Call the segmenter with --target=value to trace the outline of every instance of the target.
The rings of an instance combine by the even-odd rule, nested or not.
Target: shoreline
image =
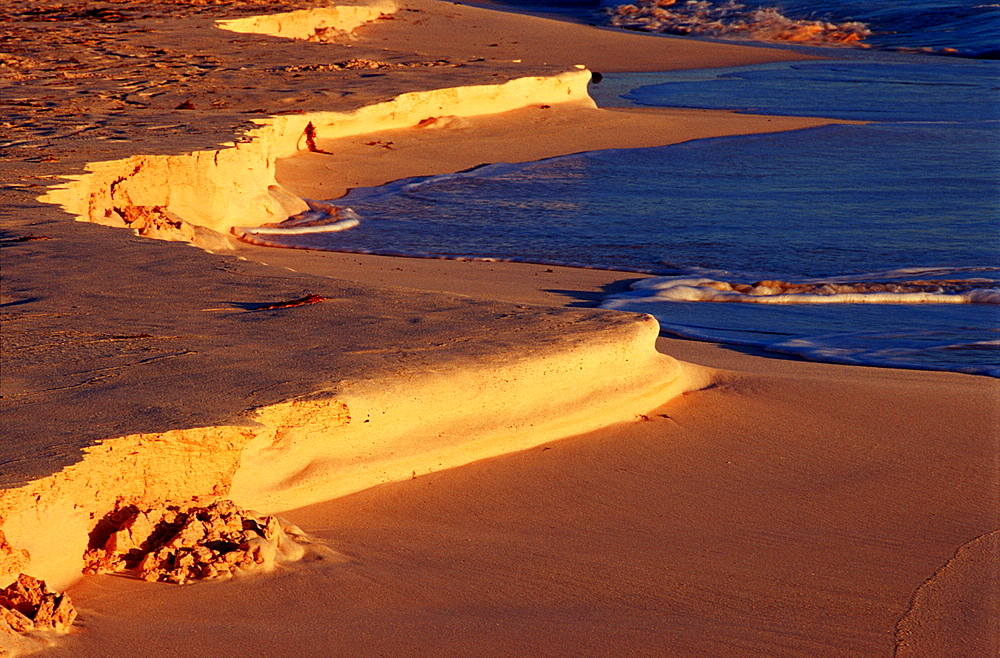
[[[476,116],[506,111],[508,122],[499,124],[511,130],[525,113],[553,104],[556,123],[567,135],[561,139],[562,146],[542,145],[521,158],[532,159],[583,146],[646,144],[652,138],[646,134],[658,122],[650,120],[653,114],[631,112],[631,122],[620,113],[598,111],[585,90],[591,75],[582,65],[567,63],[594,50],[588,46],[573,45],[568,52],[557,53],[562,63],[551,64],[541,61],[531,64],[516,60],[493,59],[477,67],[482,58],[471,58],[466,76],[479,83],[454,86],[430,85],[405,69],[409,61],[394,66],[402,66],[401,80],[413,90],[394,95],[381,84],[374,85],[362,74],[353,74],[359,89],[370,89],[367,95],[338,104],[346,110],[299,111],[254,121],[257,127],[221,148],[168,155],[131,155],[117,160],[85,160],[85,175],[59,175],[68,182],[48,187],[40,200],[55,205],[87,222],[127,228],[142,238],[191,243],[224,254],[231,251],[231,240],[226,233],[235,220],[257,224],[280,219],[305,208],[300,198],[285,191],[275,178],[276,167],[298,151],[301,157],[305,127],[319,125],[317,140],[321,147],[337,135],[373,135],[375,129],[414,130],[401,127],[420,125],[428,113],[442,118],[446,124],[459,107],[462,121],[474,121]],[[122,356],[113,353],[102,355],[93,368],[70,374],[72,383],[33,391],[31,385],[21,391],[17,387],[21,382],[44,381],[60,374],[59,357],[37,363],[21,360],[19,378],[7,381],[16,383],[12,393],[4,396],[13,402],[8,413],[15,419],[10,428],[10,437],[23,437],[24,444],[6,461],[16,467],[4,475],[7,483],[17,485],[27,481],[26,487],[5,490],[0,501],[4,519],[3,529],[6,539],[3,570],[13,575],[26,568],[62,587],[78,576],[79,549],[50,549],[58,543],[52,533],[67,534],[67,528],[75,528],[61,543],[82,546],[91,524],[120,506],[130,502],[146,504],[161,500],[196,500],[229,491],[249,441],[268,435],[267,422],[263,433],[254,418],[277,403],[278,407],[288,402],[289,394],[269,394],[253,403],[219,405],[209,402],[194,407],[192,382],[185,382],[164,408],[167,412],[147,417],[141,400],[129,401],[136,409],[121,416],[110,416],[108,412],[117,404],[121,382],[112,382],[110,388],[101,384],[107,377],[99,373],[109,371],[142,390],[157,381],[143,374],[145,363],[198,361],[207,350],[210,360],[222,357],[226,350],[218,354],[202,339],[185,349],[168,350],[133,364],[117,365]],[[704,380],[698,369],[688,368],[682,376],[677,362],[654,351],[652,333],[646,339],[645,354],[637,361],[652,360],[664,365],[642,371],[644,367],[620,369],[596,366],[595,377],[609,375],[606,399],[600,400],[607,412],[576,411],[580,393],[567,390],[563,410],[554,415],[547,405],[528,406],[519,412],[524,416],[514,424],[545,425],[547,416],[557,420],[554,431],[539,431],[532,442],[544,442],[573,432],[574,421],[564,422],[578,415],[590,427],[615,422],[642,412],[614,408],[617,394],[636,400],[658,395],[662,401]],[[325,46],[338,45],[356,55],[363,26],[389,15],[393,8],[384,2],[368,12],[329,10],[292,12],[287,20],[271,21],[255,17],[211,23],[210,31],[225,25],[258,40],[263,32],[265,45],[272,32],[293,34],[289,47],[319,39]],[[682,46],[669,40],[634,36],[602,31],[598,39],[612,50],[601,57],[609,58],[640,41],[662,60],[692,49],[699,58],[703,52],[717,53],[721,61],[773,61],[793,58],[788,54],[741,46],[709,46],[696,42]],[[435,11],[440,5],[417,0],[406,11],[430,15],[441,24],[427,27],[425,16],[402,28],[405,35],[415,31],[423,44],[430,43],[449,51],[469,42],[465,37],[456,39],[455,21],[463,28],[478,29],[484,19],[492,22],[494,14],[473,8],[451,9],[447,12]],[[51,415],[49,423],[58,428],[54,438],[74,433],[73,418],[77,408],[105,406],[86,433],[70,441],[71,448],[56,451],[54,467],[29,456],[37,442],[35,414]],[[352,366],[342,359],[325,365],[307,379],[334,377],[334,381],[349,382],[353,376],[361,382],[412,378],[408,371],[414,366],[386,367],[360,359]],[[608,355],[630,349],[628,340],[617,346],[602,335],[605,327],[613,332],[630,325],[641,334],[648,334],[648,319],[618,319],[599,311],[584,314],[595,322],[588,335],[584,323],[575,331],[587,336],[596,356],[608,349]],[[548,29],[567,30],[567,41],[590,32],[584,27],[525,17],[506,16],[496,28],[507,32],[519,25],[530,53],[549,38]],[[217,308],[198,308],[185,299],[184,284],[177,280],[178,289],[169,300],[158,293],[157,303],[164,303],[180,312],[170,329],[188,326],[197,334],[205,331],[205,313],[227,312],[227,305]],[[28,278],[14,281],[8,303],[15,306],[35,301],[24,293],[40,286],[39,275],[56,262],[36,264],[33,269],[16,260],[15,272]],[[295,382],[281,387],[301,390],[294,397],[333,397],[328,401],[332,424],[337,426],[342,404],[335,399],[343,384]],[[734,128],[723,128],[722,133],[747,131],[744,124],[758,122],[750,131],[762,129],[773,118],[737,116],[726,113],[704,113],[699,130],[706,134],[719,134],[718,120],[725,114]],[[129,350],[147,351],[142,340],[159,341],[166,327],[154,321],[155,330],[110,335],[112,341],[129,341]],[[602,128],[624,129],[622,137],[601,138],[598,144],[578,143],[588,126],[603,120]],[[186,471],[156,471],[157,450],[175,450],[175,445],[182,451],[171,458],[191,464]],[[553,346],[539,351],[539,363],[562,352],[570,364],[576,361],[560,344],[572,345],[576,338],[559,337],[555,341],[542,339]],[[249,334],[244,330],[238,333],[247,351],[266,354],[275,350],[261,345],[267,334]],[[140,477],[116,475],[114,461],[137,451],[139,458],[130,468],[144,475]],[[441,368],[453,368],[452,364],[470,360],[469,350],[441,350],[439,356]],[[149,287],[137,279],[130,294],[115,302],[124,307],[109,314],[113,325],[141,291]],[[509,319],[492,328],[478,327],[471,333],[494,332],[488,344],[503,345]],[[653,143],[671,138],[699,121],[695,118],[669,130],[660,129]],[[204,470],[193,461],[206,450],[219,453]],[[174,272],[203,257],[188,253],[187,265],[179,259],[164,269]],[[101,264],[119,270],[112,278],[119,277],[136,264],[126,262]],[[787,125],[815,125],[825,120],[773,119]],[[534,139],[549,135],[551,128],[544,120],[534,127]],[[437,131],[437,148],[453,140],[447,129]],[[177,247],[159,245],[146,257],[159,258],[154,252],[177,253]],[[60,255],[78,262],[87,257],[64,247]],[[26,334],[42,331],[38,339],[44,342],[48,328],[33,327],[29,318]],[[400,298],[397,291],[364,291],[376,297]],[[392,32],[404,22],[393,20],[384,40],[401,38]],[[523,334],[499,350],[510,350],[527,338]],[[372,165],[369,160],[359,157],[353,164],[363,169]],[[121,240],[125,235],[99,235],[103,242]],[[232,386],[231,376],[215,375],[227,388]],[[350,317],[352,313],[342,308],[325,312]],[[456,330],[460,333],[472,330],[466,319]],[[420,69],[428,68],[420,60],[428,54],[420,52],[415,62]],[[408,304],[425,304],[422,297],[407,299]],[[252,360],[244,366],[230,366],[234,373],[251,366]],[[38,477],[51,468],[56,479]],[[442,165],[446,171],[454,167],[453,160],[446,160]],[[308,455],[305,464],[288,468],[311,469]],[[37,521],[44,517],[59,518],[59,523]],[[138,396],[152,395],[154,399],[164,396],[151,390]],[[96,499],[82,506],[73,499]],[[482,83],[498,76],[504,81],[487,84]],[[656,393],[664,384],[673,393]],[[453,152],[451,157],[468,157],[467,153]],[[203,20],[195,29],[204,30],[208,23]],[[203,113],[193,115],[196,122],[206,117]],[[230,320],[232,313],[221,316],[222,323]],[[244,496],[256,500],[256,494],[247,491]],[[20,321],[33,316],[23,314],[15,317]],[[435,39],[424,39],[429,28]],[[605,389],[598,385],[587,396]],[[432,413],[425,422],[433,423],[436,416]],[[177,378],[169,372],[157,377]],[[69,227],[78,232],[83,228],[77,224]],[[405,156],[395,166],[406,166]],[[188,38],[183,29],[174,34]],[[381,172],[388,170],[383,163],[378,163]],[[456,68],[445,71],[450,79]],[[521,137],[521,147],[531,140]],[[213,285],[232,285],[221,280]],[[507,318],[507,313],[497,313],[498,318]],[[115,494],[96,495],[101,490]],[[514,329],[514,335],[522,334],[522,329]],[[231,270],[233,265],[225,265],[223,271]],[[384,481],[378,475],[372,483]],[[117,374],[120,369],[127,373],[122,377]],[[273,324],[282,324],[276,315]],[[46,243],[33,243],[39,249]],[[246,395],[234,389],[233,395]],[[41,404],[32,400],[42,396]]]
[[[846,446],[801,447],[809,461],[824,451],[838,452],[849,468],[868,469],[872,454],[849,451],[867,432],[866,419],[887,431],[886,446],[917,442],[913,458],[923,469],[937,463],[928,448],[950,432],[961,431],[975,449],[957,458],[970,467],[989,453],[988,429],[970,424],[976,408],[997,399],[996,385],[963,377],[753,358],[710,345],[657,338],[654,327],[641,317],[558,307],[586,304],[604,286],[621,285],[618,273],[495,263],[402,262],[398,269],[379,258],[229,247],[208,233],[214,247],[228,254],[213,256],[178,244],[129,238],[125,232],[74,222],[68,226],[64,213],[19,200],[19,222],[5,228],[11,236],[44,230],[48,239],[5,247],[5,259],[15,264],[16,273],[2,300],[12,313],[47,300],[41,311],[60,318],[61,326],[22,315],[14,327],[25,355],[17,362],[17,378],[5,382],[5,399],[17,402],[11,437],[65,427],[68,433],[83,412],[92,414],[95,433],[68,439],[55,432],[56,447],[33,446],[6,464],[40,464],[64,484],[29,475],[35,481],[22,489],[4,489],[2,502],[8,571],[38,571],[65,587],[79,559],[70,555],[67,560],[65,545],[84,545],[93,521],[123,503],[234,496],[264,508],[262,511],[317,505],[314,511],[294,513],[296,519],[310,519],[307,529],[336,547],[345,542],[344,528],[333,521],[361,501],[408,500],[416,486],[439,481],[453,497],[456,524],[467,524],[479,511],[463,511],[473,493],[463,474],[491,469],[493,464],[524,463],[535,450],[566,450],[566,445],[600,456],[593,466],[611,476],[617,457],[600,449],[590,436],[623,449],[630,436],[642,445],[668,438],[748,436],[765,448],[769,433],[796,441],[794,427],[818,421],[816,439],[828,431],[854,437]],[[305,197],[330,186],[353,187],[359,179],[392,176],[408,167],[461,167],[466,160],[484,157],[469,133],[485,130],[463,116],[457,123],[442,104],[443,129],[419,131],[398,127],[394,133],[365,133],[367,142],[382,139],[401,146],[395,149],[373,149],[350,135],[335,140],[320,130],[316,145],[337,153],[337,179],[314,180],[325,154],[303,153],[282,159],[317,109],[286,116],[279,132],[285,147],[251,157],[262,165],[246,188],[224,191],[217,206],[271,182]],[[585,102],[587,71],[571,71],[561,91],[580,99],[539,120],[538,106],[511,110],[508,123],[490,121],[500,131],[521,130],[524,143],[560,135],[560,149],[591,150],[593,143],[671,138],[666,132],[650,135],[652,127],[667,113],[688,132],[694,126],[708,134],[729,122],[754,130],[775,119],[717,112],[604,112]],[[951,492],[936,503],[939,517],[949,519],[934,526],[942,533],[932,546],[913,546],[899,570],[883,572],[889,607],[875,607],[874,623],[884,630],[866,646],[888,646],[886,619],[899,613],[918,576],[933,566],[934,574],[949,551],[996,527],[989,501],[997,499],[995,478],[980,467],[967,492]],[[169,203],[176,202],[167,191],[179,175],[182,180],[205,181],[180,171],[176,158],[185,156],[127,156],[123,163],[107,169],[102,183],[87,190],[84,205],[62,197],[79,212],[102,217],[108,209],[130,223],[151,218],[153,229],[177,237],[193,237]],[[392,461],[394,469],[361,475],[359,483],[320,484],[341,472],[342,453],[318,454],[308,446],[313,436],[342,432],[344,410],[385,416],[378,431],[385,435],[388,458],[376,450],[369,456],[376,471]],[[101,595],[93,595],[105,586],[145,597],[126,580],[118,585],[87,576],[71,590],[91,616],[88,630],[60,640],[52,651],[93,651],[100,642],[105,652],[114,642],[131,642],[142,635],[138,621],[114,624]],[[270,587],[314,578],[348,578],[380,561],[371,553],[366,559],[363,541],[351,544],[353,567],[340,575],[296,567],[278,578],[200,586],[162,597],[164,606],[179,602],[189,610],[245,591],[274,594]],[[444,10],[443,5],[407,3],[420,26],[406,19],[380,21],[380,25],[361,29],[362,40],[348,40],[335,47],[362,50],[366,39],[426,44],[427,23],[453,27],[456,11],[462,21],[489,21],[486,10]],[[358,90],[375,89],[373,105],[395,102],[405,85],[425,86],[443,73],[430,65],[412,72],[423,79],[407,80],[407,69],[362,80],[362,74],[351,73],[347,85]],[[541,54],[538,62],[517,62],[535,68],[535,74],[567,65],[549,63],[538,45],[552,39],[537,27],[546,24],[514,15],[490,27],[509,33],[510,24],[527,25],[525,34],[535,35],[523,46]],[[428,62],[442,52],[468,57],[493,38],[485,27],[481,42],[465,54],[459,41],[469,42],[467,34],[452,29],[416,59]],[[66,329],[91,324],[90,342],[73,343],[83,359],[74,363],[39,349],[64,349],[51,337]],[[294,311],[254,314],[254,304],[319,292],[325,303]],[[697,44],[686,61],[669,39],[650,47],[659,54],[644,61],[702,62],[714,45]],[[949,408],[945,424],[907,410],[890,412],[891,399],[900,395],[915,407]],[[467,83],[500,73],[514,80],[512,62],[491,61],[463,73]],[[218,167],[219,154],[246,148],[238,144],[192,156],[225,175],[246,163],[235,160]],[[54,267],[73,271],[73,263],[88,263],[95,270],[74,286],[49,280]],[[255,640],[254,620],[275,610],[253,607],[242,636],[224,638],[226,650]],[[660,39],[572,27],[609,45]],[[278,188],[266,205],[269,218],[302,207]],[[491,645],[499,640],[476,625],[466,628],[463,641]],[[645,623],[646,632],[630,641],[673,634],[679,627]],[[572,527],[586,519],[588,526],[599,519],[562,506],[564,517]],[[873,522],[874,497],[856,500],[860,518]],[[679,413],[695,435],[674,435],[669,420]],[[599,549],[594,558],[614,568],[641,568],[639,563],[617,563]],[[950,471],[930,467],[934,487],[953,481]],[[795,398],[795,390],[808,391],[810,400],[843,398],[822,403],[819,410]],[[734,565],[723,562],[704,582],[718,584]],[[428,109],[418,103],[401,125],[421,122]],[[161,625],[170,620],[155,616],[156,601],[135,608]],[[488,391],[463,402],[455,414],[455,391]],[[515,156],[535,160],[535,154],[557,148],[551,141]],[[876,409],[847,420],[842,414],[863,408],[871,399],[880,401]],[[43,404],[20,402],[21,391],[42,391]],[[519,475],[507,475],[524,486],[535,477],[537,463]],[[496,427],[521,424],[523,439],[512,441],[509,430],[496,433]],[[844,613],[845,600],[832,593],[823,605]],[[719,49],[723,57],[749,56],[758,49]],[[434,544],[417,541],[403,551],[422,551],[430,558]],[[914,492],[903,486],[900,508],[911,511]],[[668,530],[647,516],[642,520],[656,537]],[[561,474],[572,482],[581,474],[571,460]],[[338,100],[338,123],[357,101]],[[393,453],[403,448],[416,450],[417,462],[401,459]],[[499,59],[517,54],[515,44],[498,45]],[[181,615],[199,638],[212,631]],[[299,363],[286,364],[285,344],[302,356]],[[631,127],[632,135],[617,134],[611,141],[608,126]],[[169,454],[176,470],[166,473],[156,462]],[[594,594],[594,603],[617,596],[607,587]],[[120,180],[123,169],[148,169],[143,175]],[[94,258],[95,249],[117,254],[116,262]],[[314,595],[322,611],[335,603],[321,593]],[[464,596],[445,588],[441,592],[460,606]],[[89,190],[102,189],[109,195],[97,205]],[[315,630],[318,622],[305,614],[297,622]],[[465,436],[481,436],[483,449],[468,445]],[[414,162],[423,148],[439,159]],[[466,575],[476,581],[486,578],[476,565]],[[757,410],[747,417],[740,411],[740,400]],[[357,593],[362,608],[379,600]],[[614,476],[600,494],[614,497]],[[31,451],[55,456],[55,462],[35,459]],[[979,497],[973,514],[957,512]],[[534,391],[547,390],[550,399],[540,404]],[[595,46],[590,39],[564,58]],[[185,151],[180,135],[168,150]],[[116,281],[117,289],[102,290],[100,281]],[[276,451],[283,442],[304,452]],[[702,620],[712,618],[714,607],[702,608]],[[371,336],[359,336],[352,327],[366,327]],[[663,481],[645,482],[663,494]],[[18,551],[30,546],[30,565]],[[766,459],[753,467],[771,473]],[[762,512],[750,518],[768,527]],[[675,359],[726,371],[683,365]],[[775,597],[798,596],[796,587]],[[621,51],[605,51],[609,64]],[[399,404],[416,391],[428,394]],[[613,523],[595,531],[614,534]],[[486,143],[503,146],[486,131]],[[356,651],[364,649],[362,638],[353,639]],[[707,473],[700,473],[701,491],[705,491]],[[135,475],[142,475],[141,488],[133,488]],[[648,423],[656,411],[666,420]],[[406,642],[384,644],[402,651]],[[913,537],[928,527],[914,524]],[[196,208],[193,200],[173,208]],[[807,579],[807,559],[798,576]],[[854,544],[839,547],[853,556]],[[706,393],[682,394],[711,386]],[[605,134],[594,135],[602,120]],[[113,404],[113,416],[100,410]],[[92,455],[79,462],[79,450]],[[546,95],[531,104],[548,104]]]

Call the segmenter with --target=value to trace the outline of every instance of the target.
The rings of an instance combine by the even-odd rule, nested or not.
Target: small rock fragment
[[[13,630],[20,633],[26,632],[34,629],[34,622],[28,617],[15,609],[11,609],[4,607],[0,607],[0,616],[9,626]]]
[[[48,593],[43,596],[33,620],[35,625],[40,627],[51,626],[57,597],[54,593]]]
[[[56,603],[51,622],[54,629],[59,632],[66,632],[75,620],[78,614],[68,594],[64,594],[59,597]]]
[[[6,626],[12,632],[23,633],[35,630],[54,630],[60,633],[66,633],[78,614],[69,597],[48,591],[45,582],[23,573],[6,588],[0,591],[0,628]]]

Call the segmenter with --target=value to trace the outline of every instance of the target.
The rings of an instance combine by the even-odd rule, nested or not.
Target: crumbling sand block
[[[114,511],[92,534],[92,544],[98,544],[86,551],[84,573],[94,574],[130,571],[143,580],[184,584],[196,580],[226,578],[240,572],[270,571],[280,561],[287,562],[300,559],[305,551],[295,540],[305,539],[302,531],[293,525],[283,525],[275,516],[261,516],[240,508],[228,500],[219,500],[207,506],[169,506],[142,510],[133,506]]]
[[[15,633],[26,633],[32,631],[47,630],[63,633],[67,632],[78,615],[69,596],[48,591],[45,582],[22,572],[16,580],[0,592],[0,632]]]

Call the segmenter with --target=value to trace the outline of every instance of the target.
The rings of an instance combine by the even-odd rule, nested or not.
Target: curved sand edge
[[[7,552],[3,570],[12,576],[25,569],[59,588],[79,578],[90,531],[101,518],[121,505],[188,501],[225,495],[243,506],[274,512],[325,500],[377,485],[522,449],[632,418],[708,380],[704,372],[654,351],[658,328],[653,318],[638,316],[635,321],[564,344],[518,355],[496,354],[495,363],[428,363],[428,373],[401,372],[395,377],[341,384],[331,398],[292,401],[253,410],[255,427],[216,426],[113,438],[87,449],[83,460],[52,476],[0,494]],[[230,228],[279,221],[307,206],[275,182],[275,162],[304,150],[307,125],[325,140],[413,126],[431,117],[494,114],[532,105],[570,103],[583,108],[596,107],[586,92],[591,72],[578,68],[557,75],[520,77],[500,84],[465,86],[402,94],[393,99],[344,112],[318,112],[270,117],[228,148],[177,155],[139,155],[87,165],[88,172],[51,189],[39,200],[58,205],[81,221],[131,228],[140,236],[189,242],[210,250],[228,248]],[[370,8],[348,8],[346,23],[336,23],[338,7],[224,22],[225,29],[307,38],[318,26],[349,30],[391,8],[383,4]]]
[[[343,382],[325,396],[290,401],[253,410],[253,425],[206,427],[113,438],[87,449],[83,460],[51,476],[0,493],[0,514],[7,543],[3,564],[6,574],[28,571],[60,589],[80,577],[89,535],[99,520],[118,507],[131,504],[150,506],[226,496],[239,505],[270,514],[538,445],[638,417],[674,397],[709,383],[710,371],[681,363],[653,349],[659,326],[650,316],[634,316],[634,321],[616,323],[601,331],[540,347],[528,347],[520,354],[498,353],[478,362],[428,358],[426,368],[376,380]]]
[[[118,160],[88,163],[86,174],[67,177],[68,182],[52,187],[38,200],[58,205],[79,220],[135,230],[141,236],[188,242],[210,250],[230,249],[229,231],[236,226],[254,226],[279,221],[309,208],[304,201],[284,190],[275,179],[275,162],[307,150],[309,139],[332,139],[412,126],[429,119],[455,115],[466,117],[500,113],[534,104],[574,103],[596,108],[586,90],[592,74],[579,65],[575,70],[548,76],[528,76],[490,85],[471,85],[405,93],[386,102],[370,104],[346,112],[312,112],[274,116],[254,121],[260,126],[245,133],[239,142],[228,143],[224,148],[173,155],[136,155]],[[358,27],[397,10],[392,0],[374,0],[366,4],[309,9],[216,22],[219,29],[293,39],[318,40],[328,32],[350,33]]]
[[[623,330],[631,335],[604,336],[510,362],[510,355],[499,355],[496,367],[440,365],[448,374],[401,374],[399,380],[376,380],[343,386],[348,404],[337,400],[295,401],[255,410],[256,428],[220,426],[114,438],[88,449],[84,460],[52,476],[0,494],[6,550],[4,570],[10,577],[26,569],[59,588],[80,576],[89,534],[97,521],[120,505],[182,501],[224,495],[261,510],[278,511],[335,497],[379,484],[528,447],[633,417],[686,390],[691,384],[676,361],[655,352],[656,322],[646,317]],[[234,226],[279,221],[307,206],[275,182],[275,162],[302,149],[307,125],[327,139],[415,125],[431,116],[492,114],[535,104],[570,103],[594,107],[585,88],[592,74],[579,69],[551,76],[520,78],[496,85],[476,85],[408,93],[348,112],[323,112],[271,117],[247,135],[249,141],[226,148],[174,156],[144,155],[88,164],[88,172],[50,190],[39,200],[57,204],[80,220],[132,229],[144,237],[186,241],[208,249],[227,249],[226,232]],[[332,27],[346,32],[394,7],[384,3],[368,7],[331,8],[220,22],[225,29],[301,38]],[[372,422],[350,424],[360,407]],[[332,449],[323,444],[336,434],[344,441]]]
[[[397,4],[392,0],[367,0],[362,5],[340,5],[299,10],[275,14],[251,16],[242,18],[216,21],[219,28],[233,32],[259,34],[292,39],[315,41],[323,40],[330,33],[350,33],[357,28],[384,15],[392,14],[397,11]]]
[[[585,89],[592,73],[580,69],[546,77],[534,76],[514,79],[500,84],[456,87],[402,94],[390,101],[366,106],[347,112],[317,112],[273,117],[260,121],[261,126],[246,133],[247,143],[235,143],[227,148],[176,155],[137,155],[119,160],[89,163],[86,174],[71,177],[68,182],[51,188],[40,200],[58,205],[79,220],[134,229],[141,236],[189,242],[211,250],[229,248],[228,232],[235,226],[254,226],[282,220],[309,207],[302,200],[284,190],[275,179],[275,163],[304,150],[307,126],[312,126],[318,138],[331,139],[417,125],[422,120],[447,115],[476,116],[503,112],[535,104],[571,103],[594,106]]]

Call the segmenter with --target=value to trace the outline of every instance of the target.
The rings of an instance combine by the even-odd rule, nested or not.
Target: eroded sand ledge
[[[204,500],[224,496],[245,507],[273,513],[349,494],[376,485],[392,482],[523,449],[618,422],[629,421],[680,394],[707,384],[708,374],[654,351],[658,327],[652,318],[637,316],[591,336],[578,336],[569,343],[520,355],[499,353],[484,362],[463,362],[445,355],[428,363],[426,372],[403,371],[381,379],[344,383],[328,394],[253,410],[254,425],[209,427],[109,439],[87,450],[84,460],[52,476],[0,494],[0,513],[8,546],[4,566],[8,575],[27,570],[57,587],[65,587],[79,577],[89,534],[98,520],[118,507]]]
[[[111,226],[135,228],[143,236],[190,242],[209,249],[224,249],[229,245],[227,235],[234,226],[254,226],[279,221],[309,208],[302,200],[282,189],[275,179],[275,162],[305,149],[306,127],[312,125],[318,138],[330,139],[414,126],[427,119],[456,114],[466,117],[500,113],[533,104],[572,103],[594,107],[585,89],[592,75],[587,70],[575,70],[547,77],[526,77],[495,85],[466,86],[403,94],[388,102],[366,106],[350,112],[307,113],[268,118],[246,136],[249,141],[226,148],[174,156],[138,155],[115,161],[91,163],[89,172],[51,191],[42,200],[58,204],[78,219]]]
[[[632,419],[709,380],[706,371],[680,363],[654,349],[659,327],[649,316],[623,316],[618,321],[583,327],[572,339],[529,350],[513,343],[484,361],[447,349],[427,362],[425,372],[402,369],[338,384],[318,396],[250,409],[251,423],[192,428],[109,438],[86,450],[83,460],[50,477],[0,493],[6,551],[0,570],[9,577],[26,570],[60,588],[78,578],[88,534],[98,520],[121,505],[181,502],[227,496],[240,505],[270,513],[345,495],[373,486],[514,451]],[[40,200],[60,206],[78,220],[133,230],[138,236],[190,243],[215,252],[232,249],[231,228],[279,222],[308,208],[304,200],[275,180],[279,162],[309,159],[308,139],[345,153],[382,177],[399,177],[398,164],[369,162],[348,145],[352,137],[410,129],[441,119],[491,117],[531,108],[549,108],[557,123],[534,128],[542,134],[561,124],[561,144],[514,156],[524,160],[556,154],[569,143],[574,150],[678,141],[677,134],[666,135],[657,116],[601,115],[586,89],[593,74],[579,64],[547,75],[517,77],[502,82],[416,91],[350,110],[294,113],[262,119],[238,141],[220,148],[175,155],[139,155],[87,164],[87,172],[49,189]],[[221,29],[305,40],[322,40],[345,33],[397,9],[390,1],[367,5],[321,8],[218,22]],[[699,124],[682,115],[668,118],[687,137],[768,130],[764,119],[723,117],[718,112]],[[825,120],[788,118],[773,130],[820,124]],[[438,129],[425,149],[442,149],[452,134]],[[331,174],[334,182],[356,174],[350,164]],[[499,145],[506,140],[487,134],[484,139]],[[447,159],[446,170],[465,166]],[[293,176],[296,193],[304,181]],[[501,150],[490,158],[512,157]],[[487,157],[482,145],[471,150]]]

